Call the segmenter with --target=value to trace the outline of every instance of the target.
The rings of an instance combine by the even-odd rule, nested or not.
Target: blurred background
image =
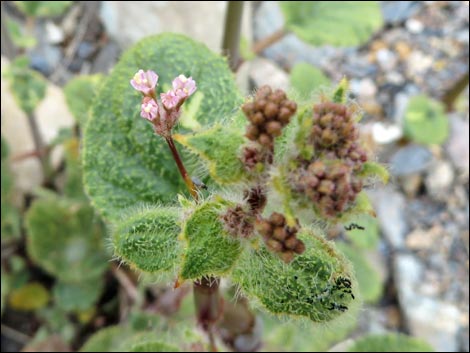
[[[365,305],[349,323],[334,324],[326,331],[294,323],[280,323],[277,319],[258,312],[256,330],[236,337],[225,337],[228,349],[277,351],[339,351],[359,337],[370,333],[401,332],[425,341],[436,351],[469,351],[469,1],[382,1],[360,6],[341,1],[318,7],[314,17],[275,1],[244,2],[240,41],[240,57],[234,70],[239,88],[246,96],[265,83],[283,89],[302,99],[319,94],[347,76],[350,83],[350,97],[365,113],[360,127],[366,146],[376,160],[386,165],[392,176],[387,187],[379,183],[368,190],[378,216],[357,219],[366,229],[334,229],[327,235],[336,241],[354,265]],[[99,85],[124,51],[145,36],[168,31],[182,33],[202,42],[216,52],[222,52],[227,2],[165,2],[1,1],[1,133],[2,137],[1,212],[1,351],[78,351],[92,334],[103,332],[99,338],[82,349],[107,351],[119,347],[121,337],[150,329],[158,335],[173,329],[186,330],[187,348],[198,352],[202,346],[195,325],[190,286],[174,289],[111,261],[112,253],[106,245],[106,227],[90,206],[81,184],[79,148],[84,116]],[[34,93],[21,91],[21,80],[38,85]],[[17,98],[27,95],[28,101]]]

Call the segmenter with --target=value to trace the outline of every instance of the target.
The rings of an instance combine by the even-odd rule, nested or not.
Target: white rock
[[[58,44],[62,42],[64,40],[65,36],[63,31],[61,28],[51,21],[47,21],[49,22],[46,22],[45,27],[47,37],[47,41],[51,44]]]
[[[447,197],[449,191],[454,179],[454,171],[450,163],[445,161],[439,161],[434,164],[431,168],[425,180],[425,184],[429,193],[433,196],[444,201]]]
[[[422,32],[424,28],[424,26],[422,22],[416,19],[412,18],[406,21],[406,27],[410,33],[417,34]]]
[[[398,140],[403,136],[403,132],[401,127],[395,124],[385,124],[381,122],[375,122],[372,126],[372,135],[375,142],[379,144],[388,144],[394,142]]]
[[[174,32],[184,34],[204,43],[214,51],[220,52],[224,26],[227,1],[202,1],[198,2],[184,1],[135,1],[131,2],[103,1],[100,12],[100,16],[108,32],[119,44],[122,48],[126,48],[144,37],[164,32]],[[245,6],[242,24],[242,34],[251,39],[251,26],[249,14],[247,14],[248,2]]]
[[[376,55],[377,61],[382,70],[387,71],[391,70],[396,66],[397,62],[397,58],[396,56],[391,50],[387,49],[381,49],[377,51]]]
[[[289,78],[286,72],[269,60],[264,58],[258,57],[251,62],[250,76],[258,87],[266,84],[270,86],[275,89],[279,88],[287,91],[289,84]]]

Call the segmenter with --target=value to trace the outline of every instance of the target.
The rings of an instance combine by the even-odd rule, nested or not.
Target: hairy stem
[[[285,28],[280,28],[282,29],[277,30],[267,37],[264,38],[255,43],[252,47],[252,51],[257,55],[258,55],[264,51],[264,50],[280,40],[288,33]]]
[[[177,165],[179,171],[187,187],[193,198],[197,201],[198,199],[197,189],[187,171],[184,165],[177,149],[175,145],[172,137],[171,136],[165,138],[170,149],[172,153],[174,159]]]
[[[222,314],[222,299],[218,290],[220,281],[218,278],[208,277],[204,277],[199,281],[195,281],[193,286],[194,288],[194,299],[196,310],[197,319],[207,333],[209,340],[211,351],[217,351],[214,336],[214,324]],[[194,200],[198,201],[198,196],[197,189],[187,171],[177,150],[172,137],[170,136],[165,138],[184,181]],[[179,285],[177,280],[175,287]]]
[[[223,53],[227,55],[229,60],[229,65],[232,71],[235,71],[239,64],[240,60],[240,41],[241,23],[243,11],[243,1],[229,1],[227,5],[227,9],[225,21],[224,35],[223,40],[222,47]]]
[[[194,292],[194,299],[197,318],[199,323],[208,334],[211,351],[217,351],[214,338],[214,325],[221,316],[222,312],[223,300],[220,295],[219,288],[220,279],[213,277],[204,277],[199,281],[195,281],[193,286]]]

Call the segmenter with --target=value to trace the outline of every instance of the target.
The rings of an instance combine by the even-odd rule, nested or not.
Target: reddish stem
[[[171,136],[167,137],[165,137],[167,143],[171,151],[180,173],[187,187],[193,198],[197,201],[198,199],[197,189],[188,173],[187,172],[181,159],[177,149]]]

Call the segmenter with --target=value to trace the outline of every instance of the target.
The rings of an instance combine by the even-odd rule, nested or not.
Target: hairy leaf
[[[167,207],[151,207],[141,209],[127,215],[124,221],[118,222],[113,233],[113,243],[116,254],[132,265],[143,271],[150,272],[162,272],[169,271],[177,266],[182,250],[177,238],[180,231],[178,209]]]
[[[302,255],[296,256],[290,264],[286,264],[277,256],[267,251],[264,246],[251,252],[244,252],[232,273],[233,280],[238,283],[249,297],[256,299],[271,313],[306,317],[315,322],[324,322],[334,319],[349,308],[353,302],[353,292],[355,292],[355,280],[347,262],[343,255],[335,249],[334,245],[306,228],[297,233],[306,246],[306,250]]]
[[[141,95],[130,86],[129,81],[139,69],[153,70],[159,74],[158,94],[163,86],[169,87],[173,79],[180,74],[193,77],[197,84],[197,94],[193,95],[183,106],[190,105],[195,98],[201,99],[192,116],[190,126],[204,126],[227,116],[242,102],[225,59],[211,52],[207,47],[181,35],[171,34],[163,34],[158,36],[146,38],[125,53],[101,88],[91,110],[90,119],[87,125],[84,138],[84,176],[86,188],[94,204],[107,218],[116,219],[124,208],[142,203],[154,203],[173,199],[176,194],[187,192],[166,144],[162,138],[155,135],[150,124],[140,117]]]

